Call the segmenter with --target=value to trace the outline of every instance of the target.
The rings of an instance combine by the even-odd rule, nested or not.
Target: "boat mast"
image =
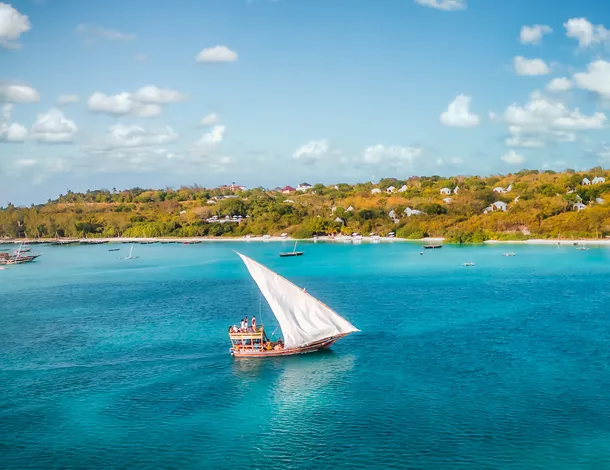
[[[297,239],[295,242],[295,244],[293,249],[293,253],[297,252],[296,251],[296,248],[298,241]]]

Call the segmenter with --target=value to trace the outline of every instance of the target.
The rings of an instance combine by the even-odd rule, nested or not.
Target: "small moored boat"
[[[287,257],[300,256],[304,254],[304,251],[296,251],[296,248],[298,241],[299,240],[295,241],[295,244],[292,252],[282,252],[280,253],[280,257]]]
[[[342,337],[359,330],[349,322],[310,294],[261,264],[244,255],[238,253],[265,298],[278,322],[284,340],[270,341],[265,332],[263,324],[254,330],[250,328],[245,331],[229,328],[229,335],[232,345],[230,352],[236,358],[244,357],[257,358],[303,354],[327,348]]]
[[[473,262],[466,262],[461,265],[465,267],[470,267],[475,266],[475,263]]]
[[[424,247],[422,248],[426,249],[439,249],[443,247],[443,245],[441,244],[430,244],[422,246]]]
[[[507,257],[511,257],[515,256],[515,253],[513,252],[507,252],[509,253],[504,253],[503,256]]]

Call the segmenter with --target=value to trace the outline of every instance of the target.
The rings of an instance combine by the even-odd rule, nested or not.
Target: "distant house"
[[[582,203],[578,202],[573,205],[573,207],[576,211],[580,211],[586,209],[586,205],[585,205]]]
[[[408,217],[420,215],[424,215],[425,214],[424,212],[407,207],[404,212],[407,216]]]
[[[504,188],[500,187],[495,187],[493,190],[494,192],[499,193],[501,194],[505,192]]]
[[[492,204],[496,209],[497,210],[506,211],[507,209],[507,205],[506,203],[501,201],[497,201]]]
[[[371,191],[372,194],[379,194],[381,193],[381,189],[377,188],[373,188]]]
[[[339,223],[343,224],[344,222],[340,217],[336,217],[334,221],[338,223]]]
[[[600,197],[596,198],[596,202],[599,204],[604,204],[605,200],[602,198],[598,198]]]
[[[298,185],[296,189],[298,191],[305,191],[312,188],[313,186],[307,183],[302,183]]]
[[[446,198],[444,198],[443,201],[444,202],[447,204],[451,203],[452,202],[452,198],[448,197]]]
[[[582,181],[581,185],[590,185],[591,183],[591,181],[587,178],[585,177]]]
[[[490,206],[485,209],[484,210],[484,214],[495,211],[505,211],[507,210],[507,206],[506,202],[499,201],[492,203]]]
[[[282,202],[286,203],[294,203],[294,201],[290,199],[287,199]]]
[[[231,185],[223,185],[218,188],[219,190],[224,191],[232,191],[230,192],[244,191],[247,189],[246,186],[236,185],[234,181]]]
[[[454,188],[453,193],[457,195],[459,190],[459,186],[456,186],[456,188]]]
[[[596,177],[592,180],[592,184],[600,184],[605,182],[606,181],[604,177]]]
[[[217,201],[213,199],[211,199],[207,201],[207,205],[208,204],[212,205],[217,203]]]
[[[386,193],[391,194],[395,192],[396,190],[397,189],[393,186],[391,186],[386,189]]]
[[[440,190],[440,194],[443,195],[449,195],[451,194],[451,190],[448,188],[443,188]]]
[[[398,189],[398,192],[403,193],[401,192],[406,192],[408,188],[407,189],[407,185],[403,185],[402,187]]]
[[[339,186],[338,185],[334,185],[334,187],[332,187],[336,190],[339,190]]]
[[[396,219],[396,213],[392,208],[388,214],[389,217],[393,219]]]
[[[335,214],[334,213],[336,212],[337,208],[338,207],[334,206],[331,208],[331,213]]]
[[[290,186],[285,186],[285,187],[281,189],[282,193],[289,193],[297,191],[294,188]]]
[[[511,184],[506,188],[505,192],[507,193],[511,191],[512,189],[512,184]]]
[[[516,198],[515,196],[514,202],[517,203],[520,197],[521,196],[517,196]]]
[[[346,212],[353,212],[354,210],[354,208],[350,205],[346,210]]]

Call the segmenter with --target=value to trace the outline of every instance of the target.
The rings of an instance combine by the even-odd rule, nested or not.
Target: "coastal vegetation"
[[[477,243],[490,239],[513,240],[532,238],[598,238],[610,235],[610,181],[610,173],[598,166],[586,172],[579,172],[569,169],[563,172],[527,170],[508,175],[440,177],[385,178],[376,183],[326,185],[318,184],[301,191],[262,188],[246,189],[234,186],[211,189],[196,185],[162,189],[91,190],[83,193],[69,191],[44,204],[21,208],[9,203],[0,209],[0,238],[115,237],[238,237],[246,235],[278,235],[285,233],[296,238],[308,238],[315,234],[375,233],[383,235],[393,232],[401,238],[445,237],[448,242]]]

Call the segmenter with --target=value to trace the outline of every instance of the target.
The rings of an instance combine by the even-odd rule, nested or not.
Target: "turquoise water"
[[[610,468],[610,249],[576,250],[572,247],[524,246],[446,247],[421,254],[419,244],[302,245],[307,253],[301,258],[278,258],[281,244],[249,242],[190,245],[135,245],[136,260],[124,261],[130,247],[109,253],[109,245],[36,248],[44,254],[36,263],[0,271],[0,468],[150,468],[355,469],[374,468],[591,469]],[[341,340],[328,352],[288,358],[237,360],[230,357],[226,326],[259,312],[259,293],[234,249],[253,257],[317,296],[363,331]],[[271,332],[276,325],[265,307],[262,320]],[[476,267],[461,267],[464,261],[476,261]],[[515,251],[516,257],[501,257],[504,251]]]

